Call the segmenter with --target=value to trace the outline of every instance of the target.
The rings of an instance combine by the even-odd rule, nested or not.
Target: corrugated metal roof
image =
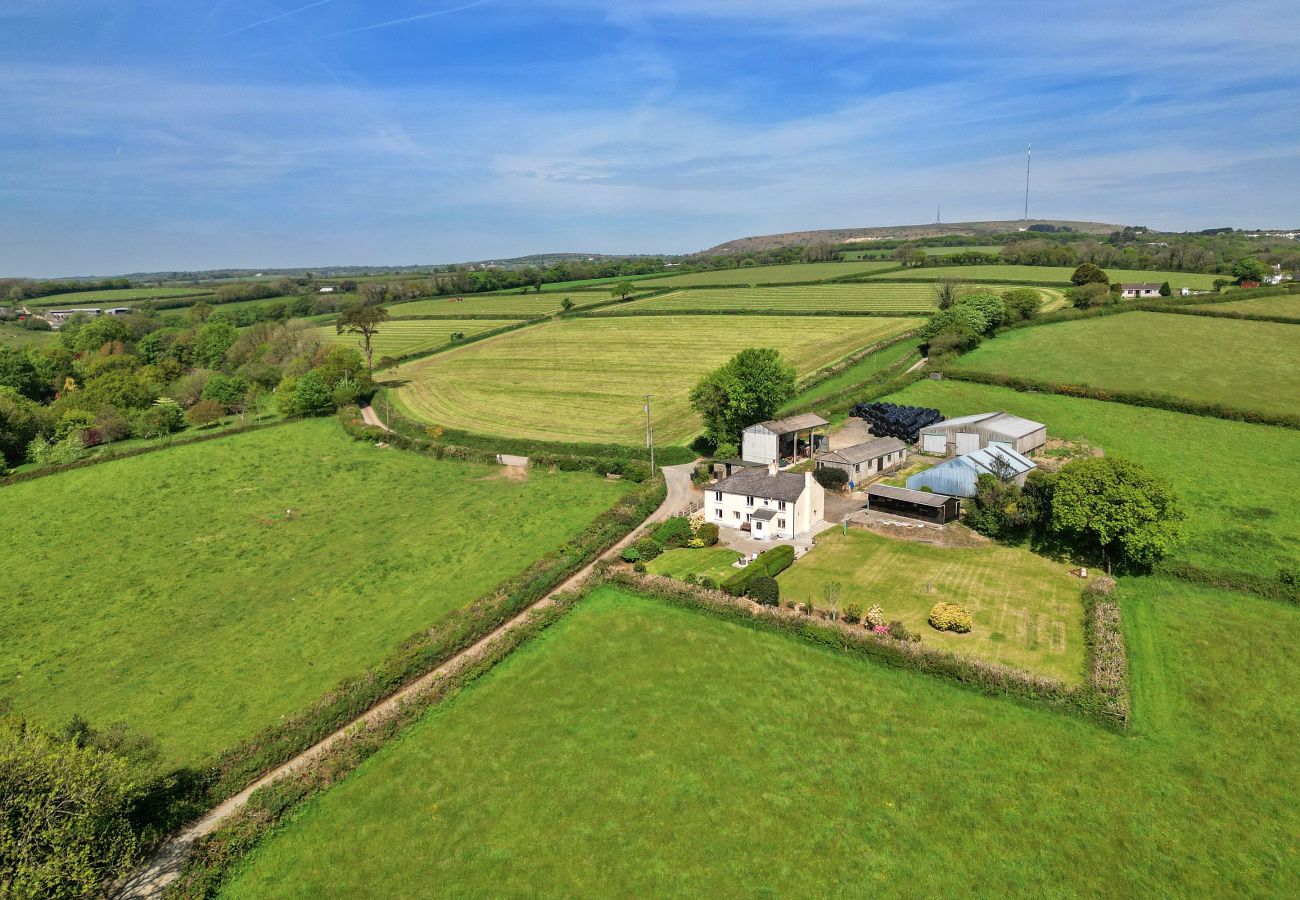
[[[1037,467],[1035,463],[1012,448],[1000,446],[991,446],[953,459],[952,463],[965,461],[985,472],[992,473],[999,457],[1010,468],[1013,474],[1017,475],[1030,471]]]
[[[968,426],[976,426],[1014,438],[1023,437],[1045,428],[1044,424],[1030,420],[1004,412],[991,412],[964,416],[946,420],[921,429],[920,434],[943,434],[955,427]]]
[[[1036,464],[1013,449],[1001,446],[990,446],[952,459],[909,477],[907,481],[908,488],[915,489],[925,486],[934,490],[958,496],[975,496],[977,477],[982,474],[995,474],[998,458],[1005,462],[1011,477],[1017,477],[1035,468]]]
[[[868,487],[868,497],[877,496],[929,506],[936,507],[945,505],[951,498],[946,495],[936,493],[914,490],[881,484],[873,484]]]
[[[819,456],[818,460],[851,464],[856,464],[878,458],[900,450],[905,450],[907,445],[898,439],[891,437],[881,437]]]
[[[762,427],[775,434],[785,434],[797,431],[825,426],[829,424],[827,420],[815,414],[808,413],[789,417],[781,419],[765,421],[749,427]]]
[[[751,469],[735,473],[710,487],[709,489],[735,495],[743,495],[790,502],[796,502],[805,490],[806,482],[803,474],[783,472],[772,475],[765,469]]]
[[[941,433],[952,427],[977,424],[998,415],[997,411],[970,415],[947,419],[921,429],[921,433]]]

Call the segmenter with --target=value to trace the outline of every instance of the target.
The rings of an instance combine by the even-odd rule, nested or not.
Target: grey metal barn
[[[1044,424],[1003,412],[993,412],[964,416],[946,420],[921,429],[919,435],[920,448],[925,452],[949,455],[962,455],[994,445],[1006,446],[1021,454],[1029,454],[1046,444],[1047,432]]]

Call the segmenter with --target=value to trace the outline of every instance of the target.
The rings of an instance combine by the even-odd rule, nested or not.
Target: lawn
[[[697,548],[682,548],[668,550],[646,564],[647,571],[653,574],[680,579],[692,574],[698,577],[708,577],[720,582],[738,571],[732,565],[742,554],[724,547]]]
[[[625,486],[586,474],[531,472],[525,482],[505,479],[499,467],[438,460],[352,441],[333,420],[313,420],[172,449],[0,488],[0,515],[11,559],[0,600],[0,697],[12,698],[15,711],[58,725],[77,713],[102,726],[120,720],[159,739],[167,762],[194,762],[304,707],[344,677],[356,675],[418,630],[482,594],[575,534],[615,501]]]
[[[859,349],[917,326],[919,319],[880,317],[667,316],[571,319],[523,329],[398,367],[385,374],[402,385],[394,396],[410,416],[436,424],[478,433],[553,440],[640,444],[645,438],[644,394],[651,393],[656,436],[660,443],[684,442],[698,433],[701,424],[687,402],[690,388],[705,373],[747,347],[778,347],[802,375],[812,372]]]
[[[1188,308],[1220,312],[1233,312],[1247,314],[1288,317],[1300,320],[1300,294],[1290,294],[1216,303],[1197,304]]]
[[[785,406],[782,411],[801,407],[869,380],[890,366],[910,356],[919,361],[918,340],[904,340],[871,354],[838,374],[800,393]]]
[[[852,261],[802,263],[768,266],[742,267],[681,274],[651,279],[638,283],[638,287],[653,288],[706,285],[749,285],[782,284],[825,280],[867,274],[897,267],[895,262]]]
[[[1257,599],[1156,582],[1126,586],[1125,606],[1136,686],[1135,723],[1128,735],[1114,735],[1077,719],[975,694],[933,678],[883,666],[607,588],[450,703],[436,710],[270,836],[222,894],[228,898],[476,896],[950,896],[959,895],[1083,897],[1295,896],[1300,890],[1294,843],[1300,820],[1292,789],[1300,764],[1300,706],[1288,700],[1300,675],[1300,610]]]
[[[1075,268],[1020,265],[977,265],[963,266],[922,267],[883,274],[882,279],[902,279],[931,281],[946,278],[973,281],[1005,281],[1068,285]],[[1108,269],[1106,273],[1112,282],[1170,282],[1172,290],[1176,292],[1182,287],[1200,290],[1211,290],[1216,279],[1224,276],[1212,274]]]
[[[518,324],[518,320],[481,320],[477,319],[461,320],[448,319],[426,320],[392,320],[382,324],[371,341],[376,362],[385,356],[397,356],[436,348],[449,343],[451,334],[460,331],[467,337],[507,325]],[[317,330],[321,337],[328,342],[360,349],[359,336],[354,334],[338,334],[332,325]]]
[[[389,305],[388,309],[391,316],[397,318],[412,316],[435,315],[452,317],[469,313],[524,319],[548,315],[560,311],[562,298],[548,293],[536,293],[520,294],[516,292],[480,295],[467,294],[458,299],[454,297],[435,297]],[[575,304],[594,301],[580,297],[574,300]]]
[[[1009,389],[954,381],[926,381],[915,384],[886,399],[895,402],[939,408],[947,417],[992,410],[1004,410],[1047,423],[1049,437],[1088,440],[1110,454],[1130,457],[1169,479],[1187,508],[1186,543],[1174,556],[1210,568],[1273,574],[1283,565],[1300,566],[1300,549],[1295,542],[1300,530],[1300,498],[1284,487],[1292,483],[1300,451],[1300,431],[1054,395],[1019,393]],[[1189,318],[1166,315],[1162,319]]]
[[[959,370],[978,371],[1100,388],[1165,394],[1263,413],[1292,414],[1300,411],[1300,336],[1292,325],[1144,312],[1134,312],[1010,331],[958,358],[952,366]]]
[[[138,287],[53,294],[25,301],[28,306],[56,307],[109,306],[121,304],[125,301],[136,300],[186,297],[187,296],[213,294],[213,289],[209,287]]]
[[[847,534],[834,529],[818,536],[814,549],[778,577],[783,598],[823,605],[823,585],[837,581],[843,584],[840,608],[856,602],[865,611],[873,602],[881,605],[887,621],[900,620],[911,630],[921,632],[925,644],[1073,682],[1082,681],[1084,653],[1081,580],[1068,575],[1068,565],[1051,561],[1019,548],[993,544],[971,548],[946,548],[884,536],[862,529],[850,529]],[[969,634],[936,631],[926,623],[931,608],[938,602],[958,603],[971,611],[975,625]]]

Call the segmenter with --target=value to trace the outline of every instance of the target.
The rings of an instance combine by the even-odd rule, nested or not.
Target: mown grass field
[[[829,530],[818,537],[815,548],[778,577],[782,598],[824,606],[823,586],[833,581],[843,585],[839,609],[856,602],[864,612],[874,602],[881,606],[887,621],[900,620],[911,630],[921,633],[925,644],[1077,683],[1082,680],[1084,655],[1081,580],[1068,575],[1068,565],[1047,560],[1023,549],[992,544],[971,548],[942,548],[918,542],[882,536],[863,529]],[[927,624],[929,612],[936,602],[958,603],[970,611],[975,622],[968,634],[936,631]]]
[[[1235,312],[1247,314],[1290,317],[1300,319],[1300,294],[1292,294],[1217,303],[1198,304],[1189,308],[1221,312]]]
[[[508,325],[517,324],[518,320],[505,319],[501,320],[401,320],[382,323],[372,339],[374,357],[376,361],[385,356],[396,356],[437,348],[450,342],[450,336],[456,332],[462,332],[466,337]],[[338,334],[332,325],[317,330],[321,337],[330,343],[360,349],[360,336],[353,334]]]
[[[1300,673],[1300,610],[1262,600],[1158,582],[1125,582],[1124,601],[1136,690],[1132,730],[1119,736],[1079,720],[968,692],[944,681],[882,666],[606,588],[457,698],[433,712],[266,840],[223,892],[226,898],[422,896],[432,891],[468,896],[951,896],[971,891],[996,896],[1294,896],[1300,889],[1293,837],[1300,828],[1291,775],[1300,770],[1300,707],[1288,700]]]
[[[990,253],[999,253],[1003,247],[991,245],[974,246],[919,247],[927,257],[936,257],[949,256],[969,252]],[[864,249],[858,250],[841,251],[840,258],[848,260],[875,259],[892,260],[893,250]]]
[[[1300,566],[1300,548],[1294,537],[1300,533],[1300,498],[1283,487],[1291,483],[1300,453],[1300,431],[1047,394],[1023,394],[1009,389],[947,380],[919,382],[886,399],[896,402],[939,408],[947,417],[1001,409],[1046,423],[1049,437],[1087,440],[1110,454],[1132,458],[1168,478],[1187,508],[1186,543],[1173,556],[1205,567],[1274,575],[1283,565]],[[1189,318],[1164,315],[1162,319]]]
[[[465,294],[458,300],[454,297],[435,297],[395,304],[387,306],[391,317],[434,315],[454,316],[467,313],[496,315],[505,318],[527,319],[551,314],[560,310],[562,298],[546,293],[530,293],[522,295],[517,293],[493,294]],[[590,299],[584,300],[580,297],[574,299],[575,304],[594,301]]]
[[[930,314],[938,308],[934,284],[867,283],[799,285],[752,288],[726,288],[676,291],[601,310],[601,313],[621,313],[628,310],[640,311],[693,310],[785,312],[868,312],[905,314]],[[1064,297],[1060,291],[1040,289],[1044,304]],[[1009,290],[1009,286],[990,286],[991,290]]]
[[[880,278],[932,281],[942,278],[976,281],[1009,281],[1068,286],[1075,267],[1061,267],[1018,265],[977,265],[961,266],[920,267],[884,274]],[[1215,279],[1224,276],[1211,274],[1176,272],[1158,272],[1107,268],[1106,272],[1112,282],[1170,282],[1172,290],[1176,291],[1182,287],[1203,290],[1212,290]]]
[[[1300,337],[1292,325],[1144,312],[1122,314],[1011,331],[954,360],[953,369],[986,372],[1092,387],[1160,393],[1257,412],[1283,414],[1300,412]]]
[[[682,548],[668,550],[646,564],[647,571],[653,574],[682,579],[692,574],[698,577],[710,577],[718,582],[739,571],[731,566],[742,554],[724,547],[712,547],[710,548]]]
[[[866,381],[884,370],[910,356],[914,357],[914,361],[920,359],[917,339],[907,339],[875,352],[849,367],[842,372],[800,393],[783,407],[783,411],[806,405]]]
[[[159,739],[166,762],[194,762],[306,706],[344,677],[358,674],[412,634],[473,599],[572,536],[615,500],[625,487],[587,474],[531,472],[524,482],[502,478],[500,467],[436,460],[351,440],[333,420],[313,420],[159,452],[0,488],[0,515],[12,560],[0,598],[0,697],[12,699],[14,711],[56,725],[79,713],[100,726],[119,721]]]
[[[113,306],[132,300],[143,300],[153,298],[175,298],[213,293],[212,288],[194,287],[139,287],[64,293],[49,295],[25,301],[26,305],[48,307]]]
[[[917,326],[919,319],[885,317],[667,316],[571,319],[522,329],[392,369],[385,380],[401,383],[395,398],[413,418],[478,433],[550,440],[608,442],[637,445],[645,439],[644,394],[652,393],[656,440],[663,444],[686,441],[699,432],[699,417],[689,408],[688,393],[700,376],[747,347],[776,347],[804,375],[866,346]]]
[[[705,285],[744,285],[787,284],[796,282],[817,281],[867,274],[898,266],[893,261],[841,261],[839,262],[803,263],[782,265],[745,267],[682,274],[650,279],[638,283],[638,287],[654,288]]]

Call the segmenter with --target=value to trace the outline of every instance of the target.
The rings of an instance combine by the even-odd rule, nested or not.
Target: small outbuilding
[[[1022,487],[1029,472],[1037,467],[1035,463],[1014,450],[1003,446],[991,446],[949,460],[927,470],[908,477],[906,484],[909,489],[917,490],[928,488],[935,492],[961,497],[974,497],[976,493],[976,480],[980,475],[989,474],[1014,481]]]
[[[920,448],[925,452],[947,455],[962,455],[994,445],[1007,447],[1021,454],[1031,453],[1043,446],[1047,439],[1046,425],[1004,412],[991,412],[948,419],[921,429],[919,435]]]
[[[829,424],[827,420],[814,414],[803,414],[780,419],[760,422],[745,429],[742,436],[742,458],[747,462],[765,465],[776,463],[780,466],[795,462],[802,458],[811,458],[813,454],[826,440],[825,435],[815,433]]]
[[[875,475],[898,468],[906,459],[906,444],[897,438],[881,437],[836,451],[823,453],[816,458],[816,469],[838,469],[845,472],[851,488]]]
[[[958,517],[960,513],[960,501],[956,497],[880,484],[872,484],[867,488],[869,509],[922,520],[941,525]]]

